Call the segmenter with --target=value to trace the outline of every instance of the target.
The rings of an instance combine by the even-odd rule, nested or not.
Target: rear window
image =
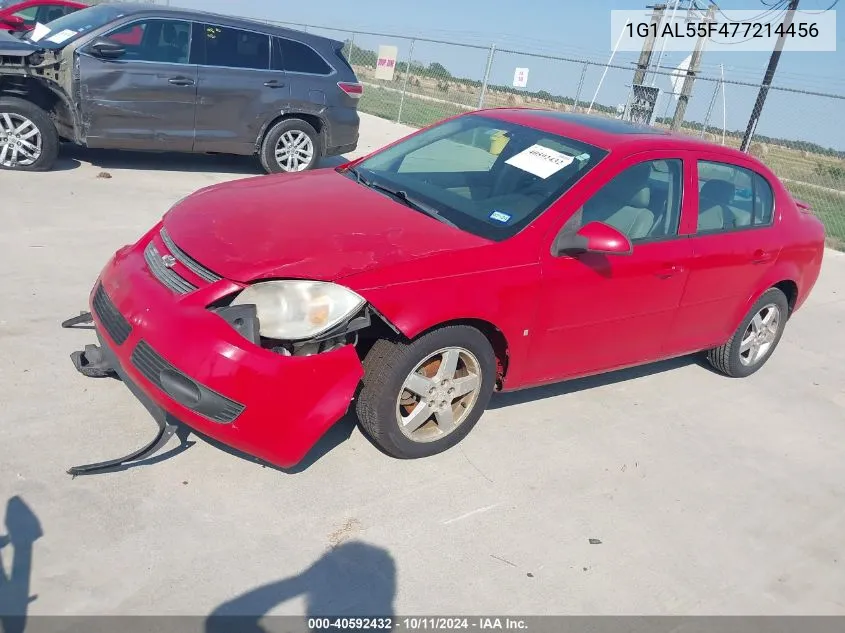
[[[274,38],[274,58],[273,67],[278,70],[319,75],[327,75],[332,73],[332,68],[314,49],[302,43],[282,38]]]

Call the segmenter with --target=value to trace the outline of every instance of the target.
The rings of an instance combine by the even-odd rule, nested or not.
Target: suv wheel
[[[494,388],[497,369],[495,354],[488,340],[480,331],[468,326],[447,326],[431,332],[409,343],[380,340],[373,345],[364,359],[365,374],[356,405],[357,413],[364,431],[382,450],[392,456],[405,459],[427,457],[444,451],[460,442],[472,429],[486,409]]]
[[[4,96],[0,101],[0,169],[27,171],[46,171],[52,167],[58,155],[59,147],[59,138],[54,123],[46,112],[34,104],[22,99]]]
[[[320,137],[314,128],[308,123],[300,119],[284,119],[272,127],[266,134],[260,150],[260,157],[263,168],[269,173],[296,172],[308,170],[315,167],[320,157]]]

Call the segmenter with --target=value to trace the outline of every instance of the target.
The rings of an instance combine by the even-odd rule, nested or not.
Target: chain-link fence
[[[414,127],[422,127],[449,116],[481,107],[525,107],[550,108],[565,112],[584,112],[616,118],[634,118],[645,111],[651,124],[738,148],[761,85],[732,79],[729,75],[697,72],[688,95],[682,95],[684,78],[671,69],[646,71],[634,87],[635,68],[632,64],[608,63],[590,60],[392,34],[334,29],[303,24],[277,23],[346,42],[345,53],[365,89],[358,110]],[[816,214],[825,222],[830,245],[845,251],[845,131],[837,126],[832,113],[845,109],[845,95],[772,86],[747,150],[768,164],[796,197],[811,204]],[[395,58],[380,63],[392,64],[392,78],[378,78],[380,46],[396,47]],[[824,126],[830,121],[830,134]]]

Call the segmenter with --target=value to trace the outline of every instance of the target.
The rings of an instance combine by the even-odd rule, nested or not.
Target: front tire
[[[266,134],[262,143],[259,155],[262,166],[267,173],[280,173],[306,171],[315,168],[320,158],[320,137],[318,133],[310,124],[303,120],[294,118],[282,120],[273,126]]]
[[[769,359],[780,341],[788,318],[789,308],[787,298],[779,288],[769,288],[752,307],[732,337],[726,344],[708,351],[707,358],[711,365],[719,371],[730,377],[746,377],[758,371]]]
[[[23,171],[46,171],[52,168],[58,156],[59,150],[59,137],[55,125],[46,112],[36,105],[26,100],[14,97],[2,97],[0,101],[0,169]]]
[[[487,338],[477,329],[466,326],[447,326],[428,333],[410,343],[377,340],[364,359],[365,377],[355,406],[363,429],[376,445],[389,455],[404,459],[422,458],[443,452],[460,442],[473,428],[487,407],[495,385],[497,366],[495,354]]]

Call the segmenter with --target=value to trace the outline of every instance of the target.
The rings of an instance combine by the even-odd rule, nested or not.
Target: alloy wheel
[[[412,370],[405,380],[397,398],[396,413],[399,428],[406,437],[415,442],[428,442],[438,440],[454,431],[471,413],[480,393],[482,382],[480,363],[473,353],[463,347],[447,347],[430,354]]]
[[[778,306],[774,304],[768,304],[755,314],[742,337],[739,352],[739,358],[741,363],[746,366],[754,365],[764,358],[776,340],[780,325],[781,312]]]
[[[33,121],[22,115],[11,112],[0,112],[0,166],[10,168],[31,166],[40,158],[42,151],[42,136],[40,131]]]
[[[280,167],[287,172],[296,172],[305,170],[312,161],[314,154],[314,145],[308,134],[299,130],[289,130],[282,134],[275,147],[275,158]]]

